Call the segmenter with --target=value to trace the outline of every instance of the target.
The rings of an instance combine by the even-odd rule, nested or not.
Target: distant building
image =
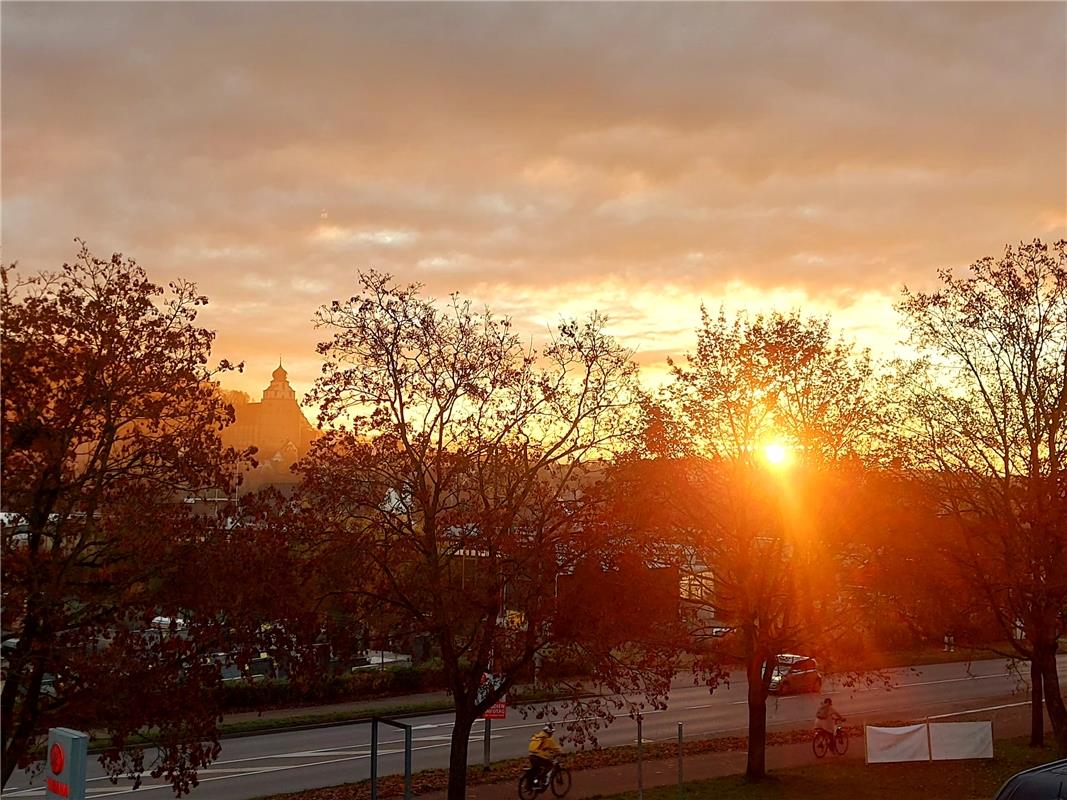
[[[245,476],[241,491],[252,490],[267,485],[292,485],[299,482],[299,476],[292,472],[291,467],[308,453],[313,442],[323,434],[307,421],[296,398],[296,393],[288,382],[286,370],[279,364],[272,374],[272,382],[263,392],[261,403],[249,402],[246,394],[230,393],[227,399],[235,406],[235,423],[222,432],[223,444],[241,449],[253,446],[257,448],[255,458],[259,466]]]

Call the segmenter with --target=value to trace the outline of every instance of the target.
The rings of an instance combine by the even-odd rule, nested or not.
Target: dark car
[[[1067,800],[1067,758],[1020,772],[1008,779],[995,796],[993,800]]]
[[[821,691],[823,679],[815,659],[806,656],[791,654],[782,654],[777,656],[776,663],[772,674],[769,690],[771,694],[788,694],[808,692],[817,693]]]

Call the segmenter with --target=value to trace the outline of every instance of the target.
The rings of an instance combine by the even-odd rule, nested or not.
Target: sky
[[[667,357],[693,348],[700,305],[830,314],[835,328],[878,353],[890,352],[899,338],[892,305],[903,285],[929,289],[939,267],[962,268],[1019,240],[1067,238],[1067,3],[174,3],[2,3],[2,258],[30,270],[55,268],[74,256],[76,235],[101,256],[118,250],[138,260],[156,281],[191,278],[212,301],[200,319],[218,332],[216,356],[246,362],[246,372],[225,382],[258,398],[280,356],[298,393],[308,389],[319,371],[313,315],[320,305],[353,295],[360,269],[384,270],[441,298],[454,290],[513,318],[520,330],[538,338],[562,318],[600,310],[654,381]]]

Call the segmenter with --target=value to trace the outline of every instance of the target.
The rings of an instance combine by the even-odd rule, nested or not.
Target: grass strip
[[[988,800],[1010,776],[1024,769],[1055,760],[1055,752],[1050,748],[1028,748],[1025,738],[997,741],[995,758],[986,760],[949,761],[867,765],[858,760],[830,761],[814,765],[777,770],[759,783],[749,783],[741,776],[731,776],[687,783],[682,787],[685,800],[874,800],[929,800],[933,798],[951,798],[955,800]],[[672,786],[644,790],[644,800],[678,800],[678,787]],[[636,792],[599,796],[611,800],[635,800]]]

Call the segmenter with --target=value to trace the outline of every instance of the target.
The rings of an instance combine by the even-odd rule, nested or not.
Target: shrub
[[[445,687],[443,666],[439,660],[432,659],[419,666],[395,666],[384,669],[364,669],[349,673],[325,675],[309,683],[292,683],[287,680],[234,681],[223,684],[219,689],[219,701],[221,710],[230,712],[356,701],[392,695],[439,690]]]

